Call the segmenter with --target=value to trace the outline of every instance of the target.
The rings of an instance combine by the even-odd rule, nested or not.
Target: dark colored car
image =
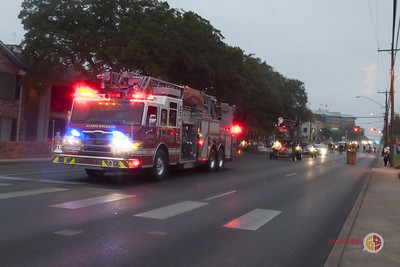
[[[310,158],[315,158],[317,154],[317,150],[313,144],[307,143],[301,143],[301,147],[303,155],[309,155],[312,157]]]

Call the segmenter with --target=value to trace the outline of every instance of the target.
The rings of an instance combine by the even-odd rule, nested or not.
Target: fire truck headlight
[[[67,129],[66,135],[64,137],[61,148],[66,151],[71,152],[76,152],[82,149],[82,143],[80,137],[81,137],[81,133],[78,130],[74,129]]]
[[[111,145],[112,151],[115,154],[119,154],[132,152],[133,150],[137,149],[137,146],[135,146],[133,140],[120,131],[113,131],[113,136],[111,141]]]

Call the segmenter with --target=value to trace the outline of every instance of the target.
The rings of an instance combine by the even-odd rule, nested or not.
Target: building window
[[[13,99],[14,97],[15,88],[16,84],[16,77],[12,75],[1,73],[0,74],[0,98],[9,99]]]
[[[11,140],[12,124],[12,118],[0,118],[0,141],[9,141]]]
[[[306,127],[303,128],[303,133],[307,133],[308,132],[308,128]]]

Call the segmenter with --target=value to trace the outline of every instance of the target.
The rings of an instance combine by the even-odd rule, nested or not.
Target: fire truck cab
[[[104,92],[101,94],[90,88],[82,86],[77,89],[67,124],[66,131],[63,141],[59,143],[53,153],[53,163],[83,167],[89,176],[103,176],[106,172],[131,171],[140,168],[150,168],[154,178],[159,180],[168,175],[169,166],[176,166],[182,168],[187,168],[204,165],[211,171],[222,169],[227,161],[232,160],[236,150],[236,140],[232,125],[235,107],[224,103],[218,106],[215,98],[192,88],[180,86],[151,77],[143,76],[128,72],[117,73],[111,72],[104,72],[98,76],[102,81],[101,86]]]

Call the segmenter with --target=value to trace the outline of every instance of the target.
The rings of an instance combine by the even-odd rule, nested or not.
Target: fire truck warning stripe
[[[69,209],[76,209],[89,206],[111,202],[127,198],[135,197],[135,195],[120,194],[116,193],[115,194],[111,194],[109,195],[91,198],[74,201],[61,203],[53,205],[50,205],[50,207],[62,208]]]
[[[254,230],[256,230],[268,222],[281,213],[281,211],[270,210],[262,209],[254,209],[254,210],[238,218],[237,218],[226,224],[223,227],[239,229],[256,231]]]
[[[69,189],[59,188],[43,188],[41,189],[35,189],[31,190],[19,191],[3,193],[0,194],[0,199],[7,199],[12,198],[25,196],[36,195],[45,193],[49,193],[63,191],[68,190]]]
[[[174,204],[161,208],[134,215],[134,216],[138,217],[142,217],[162,220],[173,216],[199,208],[209,204],[208,203],[198,202],[188,201],[185,201]]]

